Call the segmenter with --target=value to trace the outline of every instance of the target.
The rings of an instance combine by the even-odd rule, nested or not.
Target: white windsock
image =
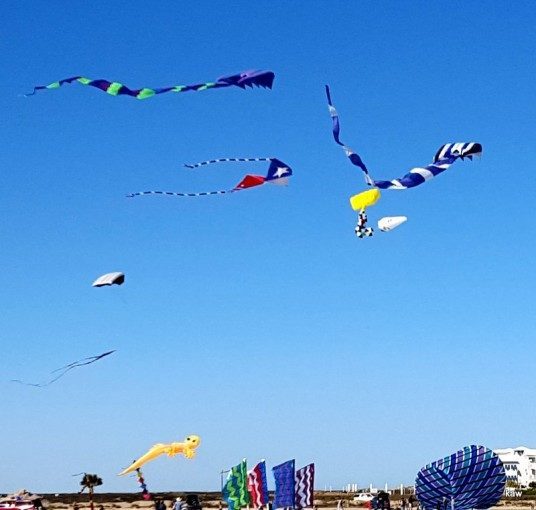
[[[378,222],[378,227],[381,231],[386,232],[390,231],[396,228],[407,221],[407,216],[394,216],[392,217],[385,217],[381,218]]]

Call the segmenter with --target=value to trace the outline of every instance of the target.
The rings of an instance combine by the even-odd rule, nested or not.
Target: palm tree
[[[88,489],[90,508],[92,510],[94,510],[93,497],[94,487],[99,486],[103,484],[102,480],[97,474],[92,474],[84,473],[83,480],[79,483],[82,487],[80,494],[86,489]]]

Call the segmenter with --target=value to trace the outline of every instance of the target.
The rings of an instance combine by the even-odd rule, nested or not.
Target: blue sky
[[[493,2],[333,2],[309,1],[157,2],[66,2],[50,1],[2,2],[3,81],[0,85],[1,139],[0,263],[4,278],[0,295],[3,417],[0,464],[0,490],[75,491],[78,481],[71,473],[96,472],[103,477],[105,491],[137,491],[136,480],[115,475],[155,442],[173,441],[195,432],[203,441],[195,461],[161,458],[144,469],[150,490],[216,490],[220,471],[246,457],[252,462],[265,457],[270,466],[294,457],[298,465],[316,461],[318,485],[411,483],[420,466],[472,442],[494,447],[534,445],[535,268],[533,157],[535,140],[534,59],[536,13],[531,2],[518,2],[511,9]],[[479,141],[485,149],[481,160],[458,163],[438,179],[407,192],[387,191],[368,217],[407,214],[409,222],[392,233],[356,240],[348,197],[364,188],[362,177],[332,140],[323,84],[329,83],[341,118],[343,140],[359,152],[376,178],[393,178],[430,161],[438,146],[449,141]],[[233,89],[161,96],[142,102],[75,85],[24,99],[33,86],[76,75],[117,80],[134,87],[193,83],[255,67],[277,72],[273,91]],[[246,172],[264,173],[264,165],[214,166],[190,173],[182,163],[235,156],[276,156],[291,165],[295,174],[288,189],[268,186],[231,196],[194,199],[124,198],[128,192],[152,189],[199,191],[232,187]],[[10,379],[43,380],[54,367],[114,348],[115,355],[68,375],[45,390],[15,385]],[[125,271],[123,287],[92,289],[91,281],[108,271]]]

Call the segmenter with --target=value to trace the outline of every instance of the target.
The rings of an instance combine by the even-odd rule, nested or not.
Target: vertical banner
[[[228,503],[229,510],[237,510],[249,506],[249,496],[247,484],[247,463],[245,458],[239,465],[232,467],[228,474],[226,482],[222,490],[223,499]]]
[[[294,509],[295,501],[295,460],[290,460],[273,468],[272,469],[275,480],[275,497],[273,505],[274,509],[285,508],[290,508]]]
[[[248,489],[250,497],[250,502],[253,508],[259,508],[263,506],[268,505],[269,499],[266,474],[266,465],[264,459],[248,472]]]
[[[314,463],[312,463],[300,469],[296,472],[295,483],[295,508],[298,509],[313,508],[314,504],[314,480],[315,470]]]

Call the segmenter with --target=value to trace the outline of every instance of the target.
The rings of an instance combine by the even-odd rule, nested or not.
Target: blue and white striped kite
[[[504,492],[506,477],[504,467],[498,456],[491,450],[482,446],[467,446],[453,454],[423,467],[417,475],[415,488],[417,497],[423,510],[454,510],[487,509],[497,504]]]
[[[326,84],[326,91],[329,111],[333,122],[333,135],[336,143],[340,145],[344,150],[351,163],[359,167],[363,171],[365,178],[366,184],[382,189],[408,189],[419,185],[446,171],[457,159],[462,159],[467,158],[471,160],[473,157],[482,153],[482,148],[481,144],[473,142],[451,143],[446,144],[440,147],[435,156],[432,163],[426,166],[413,168],[409,172],[399,179],[387,180],[374,180],[360,156],[340,140],[340,123],[338,114],[332,103],[329,87]]]

